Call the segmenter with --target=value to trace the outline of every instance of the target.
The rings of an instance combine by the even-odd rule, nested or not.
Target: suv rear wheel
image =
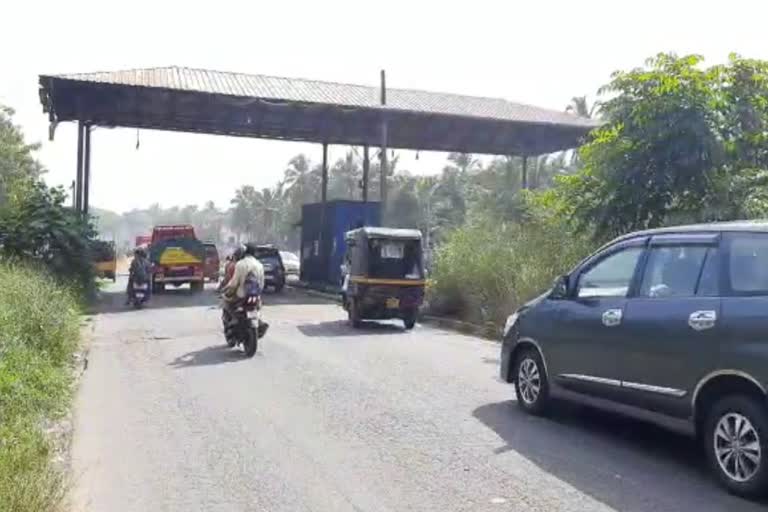
[[[527,412],[534,414],[540,414],[544,412],[549,399],[549,388],[546,373],[539,353],[535,349],[525,348],[518,354],[514,368],[515,387],[518,405]]]
[[[728,490],[736,494],[749,497],[764,495],[768,490],[768,414],[765,403],[745,395],[729,395],[717,401],[707,413],[704,432],[705,448],[710,465],[720,481]]]

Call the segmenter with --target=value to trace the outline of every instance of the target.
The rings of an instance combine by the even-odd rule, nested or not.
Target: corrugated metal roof
[[[380,108],[378,87],[300,79],[226,72],[172,66],[166,67],[103,72],[55,75],[60,79],[143,87],[161,88],[273,100],[281,100],[372,108]],[[582,127],[598,126],[595,121],[570,114],[507,101],[503,99],[479,97],[405,89],[387,88],[387,109],[481,118],[494,120]]]

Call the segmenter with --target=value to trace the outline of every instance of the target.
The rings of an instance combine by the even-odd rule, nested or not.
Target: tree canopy
[[[768,86],[768,63],[731,56],[727,64],[705,68],[701,57],[661,54],[646,62],[645,67],[614,74],[611,82],[600,91],[610,98],[602,103],[600,111],[606,123],[594,132],[579,154],[583,169],[577,174],[560,180],[559,199],[566,215],[577,220],[580,228],[593,230],[598,237],[608,237],[632,230],[660,226],[671,222],[715,220],[762,215],[768,206],[763,200],[767,166]]]

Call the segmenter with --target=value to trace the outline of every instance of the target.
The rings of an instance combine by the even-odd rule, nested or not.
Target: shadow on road
[[[392,323],[385,323],[370,321],[363,321],[360,328],[356,329],[352,328],[346,320],[337,320],[315,323],[297,325],[297,327],[302,334],[309,337],[345,337],[387,335],[406,332],[402,326]]]
[[[195,351],[190,352],[178,357],[168,365],[177,369],[200,366],[205,366],[230,363],[234,363],[249,360],[239,348],[231,348],[225,345],[211,346]]]
[[[481,406],[472,415],[497,434],[506,443],[493,451],[496,457],[513,450],[549,473],[614,509],[626,512],[658,512],[662,510],[695,510],[701,512],[729,510],[744,512],[764,510],[764,505],[748,502],[724,492],[709,475],[702,451],[692,438],[670,432],[654,425],[584,406],[557,402],[555,409],[546,417],[533,417],[520,410],[513,400]]]
[[[319,305],[333,303],[330,300],[314,296],[292,287],[288,287],[279,292],[266,292],[263,297],[263,300],[266,305],[311,305],[315,304]]]

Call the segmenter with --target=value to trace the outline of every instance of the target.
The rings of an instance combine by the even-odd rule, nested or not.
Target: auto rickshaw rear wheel
[[[361,326],[361,322],[359,309],[357,303],[357,301],[354,297],[349,299],[348,306],[348,317],[350,325],[354,328],[358,328]]]
[[[402,318],[403,318],[404,325],[406,330],[410,330],[413,329],[416,323],[417,316],[417,312],[415,310],[405,311]]]

